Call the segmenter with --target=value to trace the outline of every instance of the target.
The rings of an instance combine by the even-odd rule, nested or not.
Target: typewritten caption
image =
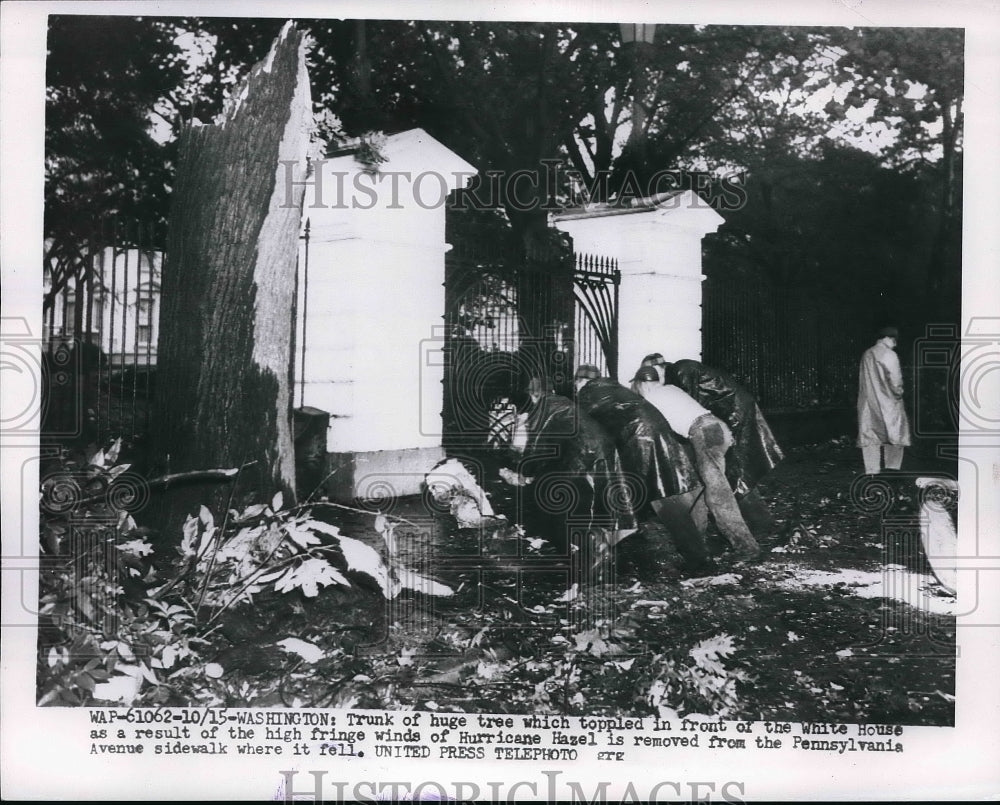
[[[903,727],[896,725],[724,721],[700,718],[661,719],[654,717],[632,717],[452,714],[411,711],[244,710],[168,708],[104,709],[87,710],[88,752],[93,755],[241,755],[309,759],[320,768],[324,758],[390,758],[509,761],[588,761],[615,762],[652,760],[674,750],[727,751],[760,750],[798,754],[904,752]]]

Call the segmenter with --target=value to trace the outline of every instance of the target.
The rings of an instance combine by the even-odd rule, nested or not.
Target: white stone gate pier
[[[552,215],[552,224],[572,236],[576,252],[607,255],[617,258],[620,270],[618,355],[619,381],[627,383],[647,353],[660,352],[669,360],[701,358],[702,262],[701,241],[705,235],[716,231],[725,220],[692,191],[678,191],[635,200],[628,204],[594,204]]]
[[[327,438],[329,478],[324,489],[333,498],[386,497],[419,493],[422,476],[442,457],[441,424],[443,361],[429,360],[427,344],[441,335],[444,306],[446,196],[475,174],[475,169],[420,128],[385,137],[378,150],[383,161],[369,167],[360,162],[358,149],[338,153],[317,166],[302,209],[310,224],[308,258],[300,256],[295,405],[318,408],[331,414]]]

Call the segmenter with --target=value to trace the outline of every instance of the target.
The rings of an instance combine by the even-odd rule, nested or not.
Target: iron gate
[[[445,299],[444,445],[447,449],[483,447],[490,438],[503,443],[508,434],[495,431],[498,412],[523,400],[528,380],[533,376],[546,377],[557,393],[572,397],[575,366],[585,363],[598,365],[602,372],[617,379],[618,297],[620,274],[614,259],[569,253],[529,254],[514,248],[492,248],[489,240],[465,233],[461,237],[451,236],[453,247],[446,261]]]
[[[596,365],[603,374],[613,379],[618,380],[618,305],[621,274],[614,259],[600,256],[588,255],[577,255],[574,273],[574,294],[577,302],[576,306],[574,343],[577,354],[577,364],[586,363]]]

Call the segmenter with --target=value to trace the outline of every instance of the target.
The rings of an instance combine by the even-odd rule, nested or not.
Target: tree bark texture
[[[235,90],[215,124],[190,126],[182,133],[178,171],[173,192],[166,262],[163,271],[157,414],[157,454],[171,474],[221,466],[243,467],[234,489],[231,485],[173,490],[165,500],[163,528],[173,529],[202,502],[218,514],[251,500],[266,502],[279,490],[288,504],[294,501],[295,478],[291,407],[296,269],[301,208],[312,129],[311,102],[304,35],[289,22],[264,58]]]

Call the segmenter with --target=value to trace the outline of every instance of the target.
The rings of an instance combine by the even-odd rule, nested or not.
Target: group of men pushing
[[[781,460],[782,454],[753,396],[728,373],[689,359],[668,363],[659,352],[645,357],[629,388],[605,376],[593,365],[581,365],[575,373],[576,402],[557,394],[539,377],[531,378],[527,389],[530,403],[517,422],[525,431],[516,473],[505,469],[500,475],[509,483],[526,486],[536,509],[555,526],[572,522],[602,529],[612,545],[637,530],[641,521],[654,515],[668,529],[691,572],[704,571],[709,565],[706,533],[710,515],[732,547],[734,562],[754,561],[761,553],[757,538],[773,530],[773,518],[754,488],[761,477]]]

